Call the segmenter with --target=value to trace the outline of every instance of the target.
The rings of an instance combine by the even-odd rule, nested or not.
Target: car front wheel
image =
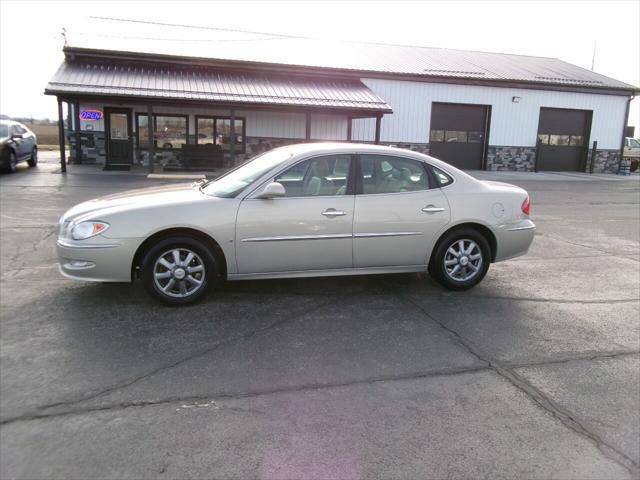
[[[37,165],[38,159],[38,153],[37,148],[34,147],[30,158],[28,161],[29,168],[30,167],[34,167]]]
[[[5,171],[9,173],[15,173],[17,168],[17,158],[15,152],[11,151],[10,151],[8,155],[8,157],[6,165],[4,168]]]
[[[429,270],[435,279],[446,288],[453,290],[463,290],[471,288],[478,284],[487,273],[491,259],[490,248],[486,238],[475,229],[463,228],[449,233],[439,242],[432,257]]]
[[[169,305],[181,305],[195,302],[203,298],[214,284],[217,276],[217,265],[214,257],[207,247],[195,239],[188,237],[171,237],[158,242],[147,252],[142,262],[142,278],[145,289],[154,297]]]

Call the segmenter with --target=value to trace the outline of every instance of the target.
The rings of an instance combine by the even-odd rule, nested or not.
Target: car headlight
[[[74,240],[81,240],[89,238],[104,232],[109,228],[109,224],[102,222],[86,221],[78,224],[74,226],[72,230],[71,235]]]

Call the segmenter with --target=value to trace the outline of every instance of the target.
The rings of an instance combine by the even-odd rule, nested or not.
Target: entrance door
[[[106,151],[107,159],[106,168],[118,169],[119,168],[130,168],[132,161],[132,142],[131,113],[131,109],[125,109],[105,108]]]
[[[540,108],[538,135],[539,150],[537,154],[538,171],[584,171],[585,169],[592,112],[585,110],[580,110],[549,108]]]
[[[489,106],[479,105],[444,103],[434,103],[432,104],[430,141],[430,155],[461,169],[482,169],[483,167],[488,137],[488,130]]]

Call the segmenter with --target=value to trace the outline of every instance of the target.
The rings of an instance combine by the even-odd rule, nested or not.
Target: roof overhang
[[[86,96],[154,101],[193,102],[221,105],[248,106],[323,110],[335,112],[346,112],[368,116],[392,113],[391,107],[358,79],[338,79],[285,76],[281,74],[254,73],[250,74],[225,70],[182,65],[166,65],[160,66],[148,63],[104,62],[87,62],[66,60],[60,67],[45,89],[45,94],[63,97],[75,97]]]

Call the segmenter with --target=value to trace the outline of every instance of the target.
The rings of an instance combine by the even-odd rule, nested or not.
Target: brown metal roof
[[[333,69],[349,72],[375,73],[419,76],[426,80],[431,77],[501,82],[519,82],[542,85],[557,85],[596,89],[615,89],[635,91],[639,88],[554,58],[412,46],[334,41],[273,35],[268,36],[198,27],[112,19],[92,19],[90,26],[85,23],[78,29],[71,27],[66,32],[68,50],[81,49],[123,54],[127,53],[237,62],[247,62],[271,65]]]
[[[173,67],[169,68],[94,63],[64,62],[46,87],[45,94],[84,94],[106,96],[128,96],[182,100],[193,100],[226,103],[243,103],[282,106],[297,106],[352,110],[375,111],[382,113],[391,113],[391,108],[359,80],[346,80],[334,81],[262,75],[246,75],[208,71],[203,69]]]

